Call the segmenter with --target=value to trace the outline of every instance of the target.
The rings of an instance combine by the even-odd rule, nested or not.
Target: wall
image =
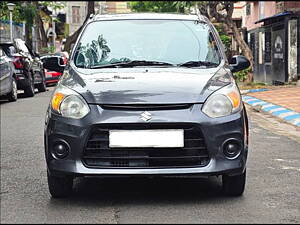
[[[107,5],[106,12],[109,13],[126,13],[130,12],[130,10],[127,5],[127,2],[125,1],[121,2],[123,1],[106,1],[106,7]]]
[[[277,1],[276,8],[276,13],[279,13],[285,11],[290,11],[299,12],[300,10],[300,1],[279,1],[278,3]]]
[[[248,31],[259,27],[262,25],[260,23],[256,24],[254,23],[257,21],[264,18],[269,17],[275,14],[276,14],[276,2],[274,1],[265,1],[261,3],[259,2],[250,2],[251,6],[251,14],[247,16],[246,13],[246,5],[244,8],[244,14],[245,16],[243,20],[243,26],[247,27],[247,29]],[[262,16],[260,16],[260,9],[262,6],[261,4],[263,4],[263,11],[261,13]]]
[[[85,1],[67,1],[66,4],[66,23],[69,24],[69,35],[72,35],[83,23],[86,17],[87,9],[87,2]],[[80,22],[78,23],[73,23],[72,20],[72,6],[79,6],[80,8]]]

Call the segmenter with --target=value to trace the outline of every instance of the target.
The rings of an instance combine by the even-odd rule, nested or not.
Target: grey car
[[[17,87],[16,76],[14,72],[14,66],[12,61],[6,54],[3,50],[1,46],[0,48],[0,96],[1,98],[5,98],[12,102],[17,100]]]
[[[44,136],[49,191],[53,197],[65,197],[72,193],[73,181],[75,177],[106,176],[194,176],[198,177],[221,176],[225,195],[240,196],[244,192],[246,180],[246,165],[248,150],[248,122],[246,110],[241,99],[240,92],[231,73],[249,67],[249,62],[244,56],[234,56],[229,64],[224,52],[224,48],[216,30],[207,18],[199,15],[163,14],[146,13],[139,14],[97,15],[90,18],[84,26],[73,48],[69,62],[53,94],[46,114]]]

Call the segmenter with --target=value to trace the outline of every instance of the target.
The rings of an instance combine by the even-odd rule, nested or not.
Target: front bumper
[[[201,110],[202,104],[195,104],[187,109],[150,111],[153,117],[150,124],[165,124],[170,125],[191,124],[201,129],[210,159],[208,164],[204,166],[192,166],[176,168],[172,167],[158,168],[94,168],[86,166],[83,160],[83,152],[90,134],[91,129],[96,126],[116,124],[133,124],[137,126],[141,125],[145,126],[145,122],[140,119],[140,115],[144,111],[132,110],[128,111],[108,110],[96,105],[90,105],[91,111],[86,117],[80,120],[68,119],[55,114],[48,110],[46,118],[44,142],[45,140],[45,154],[47,163],[48,171],[56,176],[63,176],[67,175],[80,176],[122,175],[198,175],[202,176],[221,175],[235,175],[242,174],[246,167],[248,148],[247,118],[244,110],[226,117],[213,119],[206,116]],[[240,140],[242,144],[242,149],[240,155],[233,159],[228,159],[223,152],[222,146],[225,141],[232,138]],[[61,140],[68,143],[70,147],[69,155],[63,159],[58,159],[53,156],[52,152],[54,143]]]

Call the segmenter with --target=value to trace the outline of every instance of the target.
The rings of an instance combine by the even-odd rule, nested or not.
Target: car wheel
[[[234,176],[223,175],[222,178],[223,190],[226,195],[231,196],[241,196],[243,193],[245,189],[246,177],[246,169],[244,173],[240,175]]]
[[[42,82],[39,84],[37,86],[39,92],[45,92],[47,90],[46,87],[46,83],[44,78],[42,78]]]
[[[27,86],[25,90],[24,88],[25,95],[28,97],[33,97],[35,95],[35,91],[34,82],[31,76],[29,76],[28,82],[28,86]]]
[[[73,181],[73,177],[65,176],[67,177],[58,177],[50,175],[48,171],[47,174],[49,191],[52,197],[55,198],[63,198],[68,196],[72,193]]]
[[[15,78],[13,78],[12,81],[12,90],[8,95],[8,100],[11,102],[17,101],[17,84]]]

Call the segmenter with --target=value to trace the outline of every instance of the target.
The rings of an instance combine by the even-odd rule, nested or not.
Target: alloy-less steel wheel
[[[68,196],[72,193],[73,181],[73,177],[65,176],[67,177],[58,177],[50,175],[48,171],[47,174],[49,191],[52,197],[55,198],[63,198]]]
[[[17,101],[17,84],[15,78],[13,78],[12,83],[12,90],[8,95],[8,100],[11,102]]]
[[[243,193],[245,189],[246,177],[246,169],[245,172],[243,174],[235,176],[231,176],[223,175],[222,177],[223,189],[225,194],[229,196],[241,196]]]
[[[34,80],[33,79],[31,75],[30,74],[28,81],[28,86],[27,86],[25,90],[24,88],[25,95],[28,97],[33,97],[35,94]]]

